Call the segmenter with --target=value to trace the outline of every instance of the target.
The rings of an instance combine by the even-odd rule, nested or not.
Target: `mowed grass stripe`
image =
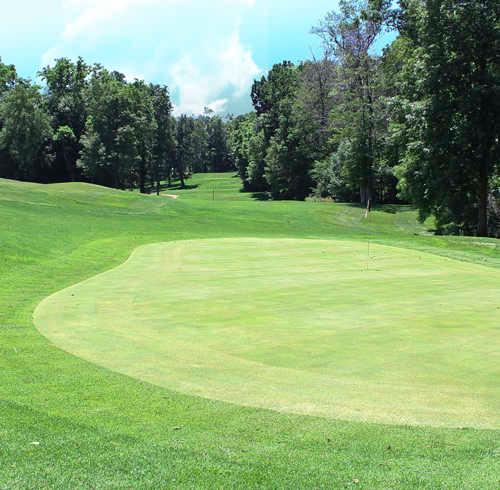
[[[157,385],[191,394],[239,404],[296,413],[366,421],[444,426],[498,427],[500,419],[499,367],[494,354],[500,343],[497,318],[491,315],[491,308],[497,308],[500,296],[500,272],[489,268],[396,248],[351,241],[242,239],[186,241],[145,246],[136,250],[124,265],[47,298],[35,311],[35,322],[40,331],[61,348],[100,365]]]

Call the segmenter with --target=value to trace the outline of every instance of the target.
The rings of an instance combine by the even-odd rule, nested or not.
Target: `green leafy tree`
[[[347,137],[350,143],[349,173],[359,188],[359,196],[361,204],[368,204],[374,201],[375,194],[377,138],[376,107],[376,81],[377,59],[370,53],[383,27],[388,6],[387,2],[364,0],[341,0],[338,11],[330,12],[313,31],[321,37],[325,46],[327,56],[333,57],[339,67],[340,85],[342,96],[332,118],[338,142]]]
[[[247,175],[248,189],[255,192],[260,192],[268,189],[268,184],[265,179],[265,166],[266,152],[268,145],[263,128],[253,133],[248,142],[248,160]]]
[[[38,73],[46,85],[45,92],[47,107],[52,119],[52,127],[57,136],[55,143],[54,177],[58,180],[74,180],[78,177],[77,162],[81,149],[81,138],[84,131],[87,114],[87,107],[85,94],[88,86],[88,81],[92,68],[84,62],[82,58],[78,58],[75,63],[65,57],[56,60],[53,66],[47,66]],[[67,128],[71,129],[71,135]]]
[[[357,194],[357,190],[350,185],[350,180],[347,174],[347,168],[344,161],[350,149],[348,140],[343,140],[336,152],[324,159],[315,162],[311,171],[312,178],[316,184],[314,191],[315,196],[323,198],[330,197],[337,201],[352,202]]]
[[[0,105],[3,98],[14,86],[18,78],[16,70],[14,65],[5,65],[0,57]],[[6,151],[0,147],[0,176],[10,178],[14,177],[14,165],[7,151]],[[3,126],[3,122],[0,115],[0,131]]]
[[[141,192],[146,192],[147,177],[151,175],[155,139],[157,128],[153,98],[149,87],[142,80],[128,84],[122,74],[105,70],[100,67],[95,67],[87,94],[89,102],[88,107],[89,116],[87,120],[86,129],[82,139],[83,147],[80,164],[89,179],[97,183],[119,188],[124,188],[138,186]]]
[[[319,161],[328,157],[333,149],[331,125],[329,123],[329,116],[335,105],[335,99],[333,93],[336,81],[336,65],[326,58],[320,61],[314,60],[303,63],[298,68],[298,83],[292,103],[287,136],[284,140],[288,142],[287,162],[290,168],[288,172],[286,197],[297,199],[303,199],[311,193],[313,188],[312,169],[315,161]]]
[[[0,56],[0,98],[9,90],[13,88],[18,78],[15,66],[13,65],[7,65],[2,62],[2,58]]]
[[[126,188],[135,158],[135,151],[131,123],[131,103],[124,79],[109,72],[98,65],[94,70],[86,95],[88,102],[87,106],[88,114],[85,131],[82,137],[82,150],[79,165],[88,179],[99,184],[119,188]]]
[[[425,0],[405,2],[400,16],[402,34],[415,46],[416,62],[423,67],[419,83],[424,89],[416,111],[408,112],[418,116],[422,122],[420,131],[413,129],[400,174],[406,191],[420,210],[422,219],[434,214],[440,230],[487,236],[489,231],[488,220],[489,201],[494,193],[494,182],[499,170],[500,98],[500,72],[498,63],[500,10],[498,3],[490,0],[478,1]]]
[[[176,142],[177,140],[176,153],[176,172],[181,184],[182,189],[185,187],[185,181],[191,173],[195,156],[193,143],[195,132],[195,126],[193,118],[189,117],[186,115],[181,115],[177,121]]]
[[[254,165],[249,177],[254,185],[261,182],[267,182],[266,186],[255,190],[270,190],[273,199],[294,198],[296,189],[293,169],[296,165],[293,154],[294,148],[290,137],[293,115],[293,105],[298,87],[299,79],[296,67],[291,62],[285,61],[282,63],[274,65],[266,77],[254,82],[252,89],[252,100],[258,117],[257,122],[257,131],[262,131],[266,148],[265,163],[263,168],[259,159],[255,159]],[[258,172],[264,172],[260,176]]]
[[[386,200],[393,202],[399,199],[405,201],[412,200],[405,179],[405,170],[414,163],[425,159],[422,137],[425,126],[424,111],[425,107],[424,72],[424,66],[420,59],[419,50],[410,39],[404,36],[400,36],[384,50],[378,73],[378,82],[382,96],[378,107],[385,125],[384,130],[380,137],[381,149],[380,153],[381,165],[381,173],[385,171],[387,183],[386,188]]]
[[[145,82],[137,80],[127,87],[129,90],[133,103],[131,109],[131,125],[133,133],[134,144],[137,154],[133,171],[137,177],[139,189],[141,193],[147,193],[147,182],[154,177],[153,160],[154,162],[154,147],[156,142],[157,132],[156,114],[153,99],[150,88]]]
[[[208,172],[210,167],[209,142],[209,135],[210,117],[205,111],[205,114],[193,119],[194,128],[192,137],[193,139],[193,164],[192,168],[193,172],[199,172],[201,173]]]
[[[58,126],[54,133],[53,144],[57,155],[56,159],[58,166],[63,165],[65,170],[62,173],[59,167],[55,173],[55,177],[58,181],[63,174],[63,178],[68,175],[71,180],[75,180],[77,174],[76,169],[76,163],[79,153],[79,144],[72,127],[65,125]]]
[[[281,63],[275,64],[268,74],[253,84],[251,94],[253,105],[256,112],[259,117],[260,125],[263,129],[267,140],[271,138],[280,125],[281,110],[280,105],[283,100],[289,99],[293,98],[296,88],[296,78],[295,66],[289,61],[284,61]]]
[[[250,151],[250,142],[255,136],[256,114],[253,112],[247,114],[238,116],[229,121],[227,132],[227,140],[229,156],[235,169],[243,182],[244,190],[251,190],[249,180],[248,169],[251,160]]]
[[[8,157],[11,165],[10,172],[12,177],[21,180],[32,180],[47,181],[51,157],[49,152],[52,135],[49,116],[46,111],[43,100],[38,87],[24,80],[18,80],[2,97],[0,104],[0,120],[2,124],[0,131],[0,147]]]
[[[174,163],[175,142],[174,127],[172,120],[172,105],[167,86],[155,85],[150,85],[154,115],[156,126],[156,133],[154,136],[151,177],[156,187],[157,194],[159,193],[161,180],[170,176]]]
[[[230,168],[228,155],[226,126],[222,118],[218,115],[214,115],[209,119],[208,134],[208,153],[209,163],[211,171],[215,172],[229,170]]]

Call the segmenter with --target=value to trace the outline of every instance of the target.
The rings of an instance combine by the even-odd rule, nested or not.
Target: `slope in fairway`
[[[177,391],[238,404],[306,414],[377,422],[457,426],[498,427],[500,423],[500,398],[498,378],[500,271],[419,252],[372,244],[369,257],[367,243],[350,241],[247,239],[199,240],[154,244],[137,248],[125,264],[48,297],[35,310],[35,324],[40,331],[60,348],[112,370]]]

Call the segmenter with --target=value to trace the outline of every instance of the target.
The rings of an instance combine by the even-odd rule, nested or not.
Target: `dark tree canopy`
[[[342,0],[338,9],[329,13],[312,31],[323,39],[324,54],[321,60],[306,61],[296,68],[289,61],[275,65],[269,73],[254,83],[251,94],[255,113],[236,120],[230,128],[230,150],[246,189],[268,191],[272,197],[302,199],[310,194],[372,205],[377,202],[411,202],[418,207],[422,221],[433,215],[438,231],[483,235],[500,235],[499,125],[500,121],[500,36],[499,3],[492,0],[401,0],[398,6],[383,0]],[[399,35],[381,56],[376,54],[374,47],[379,35],[387,29],[398,29]]]
[[[418,135],[417,141],[411,141],[412,146],[420,144],[418,158],[407,159],[404,175],[409,194],[421,211],[423,217],[434,215],[440,228],[484,236],[488,234],[488,206],[495,177],[499,172],[500,98],[500,71],[499,64],[500,42],[500,7],[498,2],[488,0],[478,1],[427,0],[425,4],[408,7],[405,17],[405,30],[416,54],[415,61],[423,66],[418,83],[423,85],[422,104],[424,129]]]

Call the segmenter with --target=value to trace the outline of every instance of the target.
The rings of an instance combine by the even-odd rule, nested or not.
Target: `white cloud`
[[[122,67],[118,66],[116,70],[123,74],[128,82],[133,82],[136,80],[144,81],[148,81],[144,74],[141,73],[134,70],[135,69],[130,69],[126,67]]]
[[[41,63],[42,67],[44,67],[52,64],[54,60],[60,57],[61,57],[61,55],[58,47],[53,47],[49,49],[44,53],[43,54],[41,58]]]
[[[233,99],[240,99],[248,94],[253,79],[262,72],[255,62],[251,51],[242,44],[240,37],[240,22],[248,9],[256,5],[257,0],[60,0],[67,21],[60,35],[60,42],[46,51],[41,58],[42,66],[50,65],[56,57],[83,55],[104,63],[108,68],[123,71],[129,80],[136,78],[167,84],[177,100],[176,113],[201,113],[206,106],[217,112],[225,112]],[[124,50],[113,52],[111,46],[124,46]],[[164,24],[155,21],[165,19]],[[184,24],[187,31],[181,32]],[[151,26],[156,31],[147,31]]]
[[[77,12],[76,18],[65,26],[63,34],[64,39],[69,40],[81,35],[87,35],[90,33],[97,33],[103,28],[109,29],[109,24],[116,20],[118,16],[127,12],[136,7],[147,7],[156,5],[160,7],[195,8],[205,4],[209,4],[213,6],[214,10],[223,9],[229,6],[233,7],[241,6],[249,8],[256,6],[256,0],[62,0],[63,7]]]
[[[206,106],[217,112],[225,111],[230,97],[241,97],[247,93],[254,78],[262,72],[253,59],[251,51],[245,48],[242,44],[237,30],[213,49],[209,48],[204,49],[202,53],[198,52],[196,58],[206,60],[202,66],[197,65],[193,60],[193,54],[186,55],[171,67],[169,77],[172,83],[172,88],[179,93],[179,102],[176,106],[176,113],[202,113]],[[224,98],[219,97],[223,93],[229,96]]]
[[[66,40],[70,40],[81,35],[88,35],[90,32],[96,34],[102,28],[108,28],[110,22],[116,19],[119,15],[128,12],[131,8],[148,6],[161,3],[161,0],[68,0],[65,2],[68,7],[79,10],[77,17],[66,25],[62,37]],[[167,0],[171,4],[173,0]]]

